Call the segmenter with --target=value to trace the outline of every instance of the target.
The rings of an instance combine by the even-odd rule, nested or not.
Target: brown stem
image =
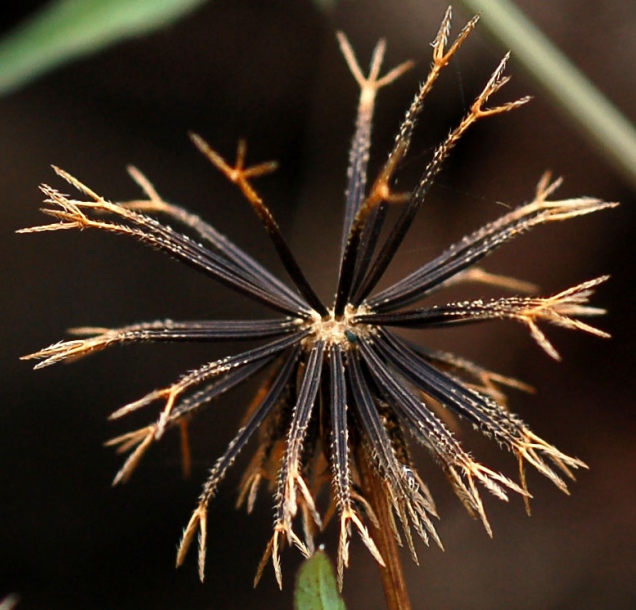
[[[380,572],[388,610],[411,610],[411,605],[406,586],[398,545],[391,527],[392,517],[390,513],[391,509],[380,479],[369,462],[363,450],[360,450],[358,456],[358,465],[365,496],[375,513],[379,527],[370,522],[369,527],[370,533],[384,560],[385,566],[378,565]]]
[[[188,424],[187,419],[184,419],[179,422],[180,428],[180,434],[182,457],[182,469],[184,478],[187,479],[190,477],[192,463]]]

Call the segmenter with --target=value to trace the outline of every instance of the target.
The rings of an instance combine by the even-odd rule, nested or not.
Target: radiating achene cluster
[[[538,326],[542,322],[608,336],[577,318],[602,314],[603,310],[586,305],[593,289],[607,278],[597,278],[549,297],[515,296],[426,307],[414,305],[439,289],[458,282],[477,281],[526,295],[533,289],[528,283],[488,273],[474,265],[507,241],[538,225],[569,219],[616,205],[589,198],[550,200],[559,183],[542,177],[533,200],[470,234],[392,286],[373,292],[399,247],[445,158],[466,130],[478,120],[517,108],[529,99],[488,107],[488,99],[506,83],[504,58],[467,113],[437,149],[412,193],[393,192],[392,182],[409,149],[416,120],[437,77],[477,23],[473,17],[449,47],[450,9],[433,43],[433,61],[429,73],[401,123],[393,148],[373,184],[367,189],[367,167],[375,94],[411,67],[407,62],[380,76],[385,44],[381,40],[373,52],[368,77],[363,74],[344,35],[338,35],[342,52],[361,90],[355,131],[350,152],[340,264],[335,301],[330,308],[316,294],[296,262],[267,207],[252,186],[251,179],[274,170],[273,162],[245,168],[245,144],[240,142],[235,166],[231,166],[195,134],[192,139],[201,152],[242,191],[268,232],[294,287],[289,287],[202,219],[162,199],[136,168],[129,171],[146,194],[143,200],[117,204],[107,201],[61,169],[55,171],[87,198],[79,201],[43,185],[48,207],[43,210],[57,222],[24,230],[28,232],[92,228],[127,235],[164,252],[273,310],[275,315],[268,319],[236,320],[155,321],[114,329],[86,327],[71,330],[77,339],[57,343],[27,357],[41,360],[37,368],[81,356],[111,345],[143,341],[261,341],[259,346],[206,364],[112,413],[113,420],[156,402],[163,406],[154,423],[109,441],[122,452],[131,452],[114,482],[126,481],[150,446],[169,429],[180,427],[185,467],[189,467],[187,424],[218,395],[257,375],[262,381],[234,439],[212,468],[180,546],[176,563],[181,564],[195,535],[199,532],[199,570],[203,580],[208,506],[226,472],[251,438],[257,435],[256,452],[243,478],[239,502],[251,510],[260,485],[265,481],[274,491],[275,512],[274,531],[257,575],[271,557],[278,582],[282,582],[279,554],[284,542],[310,555],[316,534],[335,513],[340,521],[338,568],[340,583],[348,558],[348,543],[353,528],[380,564],[384,558],[368,529],[370,523],[402,536],[415,558],[412,530],[427,543],[430,537],[441,545],[431,519],[437,516],[432,498],[413,465],[408,451],[408,436],[422,444],[441,467],[465,507],[489,529],[478,485],[505,501],[510,490],[528,499],[523,467],[526,461],[566,492],[562,475],[572,479],[571,470],[585,465],[539,438],[505,406],[502,387],[528,388],[522,383],[496,374],[453,355],[427,349],[394,333],[392,328],[426,328],[503,319],[520,321],[551,357],[559,356]],[[468,422],[519,458],[520,484],[476,462],[443,422],[450,413]],[[321,518],[317,505],[320,490],[330,479],[332,492],[321,501],[327,517]],[[388,207],[398,208],[397,219],[385,228]],[[155,214],[183,227],[187,235],[155,219]],[[374,484],[389,511],[378,511],[378,495],[368,492]]]

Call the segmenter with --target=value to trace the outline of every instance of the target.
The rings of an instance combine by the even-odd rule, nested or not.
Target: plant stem
[[[392,518],[390,507],[380,479],[368,462],[368,458],[361,448],[358,457],[359,470],[365,495],[377,517],[379,528],[370,521],[369,526],[370,533],[385,562],[385,566],[378,565],[380,572],[388,610],[411,610],[411,605],[406,586],[398,545],[391,527]]]
[[[482,23],[501,44],[512,51],[513,57],[521,63],[538,84],[548,92],[557,106],[583,133],[595,146],[632,184],[636,187],[636,128],[591,82],[513,3],[507,0],[459,0],[469,12],[483,12]]]

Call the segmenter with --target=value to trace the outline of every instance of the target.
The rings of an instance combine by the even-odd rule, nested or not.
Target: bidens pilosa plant
[[[579,318],[605,313],[587,304],[591,293],[606,277],[590,280],[548,297],[529,296],[533,286],[515,279],[492,274],[475,265],[506,242],[538,225],[574,218],[617,205],[590,198],[552,200],[560,181],[542,177],[532,200],[473,232],[387,289],[376,290],[450,150],[475,122],[525,105],[529,98],[492,106],[488,101],[506,82],[506,55],[460,122],[437,148],[412,192],[396,192],[393,181],[408,153],[419,113],[437,78],[478,22],[473,17],[449,46],[450,8],[433,43],[433,60],[428,75],[408,109],[384,165],[368,187],[366,174],[376,93],[412,67],[409,61],[380,76],[385,44],[378,42],[366,77],[344,35],[338,36],[342,54],[361,89],[356,124],[350,151],[337,287],[333,302],[325,305],[304,275],[271,214],[251,182],[276,168],[274,162],[246,166],[246,144],[240,141],[235,164],[228,163],[198,135],[191,135],[194,144],[244,195],[268,233],[292,284],[286,284],[201,218],[162,199],[150,182],[134,167],[129,171],[146,195],[140,200],[113,204],[61,169],[54,170],[84,196],[77,200],[45,185],[46,213],[56,222],[23,230],[33,232],[93,228],[131,237],[164,252],[270,309],[271,318],[239,320],[152,321],[114,329],[83,327],[70,331],[78,338],[58,343],[25,357],[40,360],[36,368],[83,356],[111,345],[145,341],[257,341],[258,346],[205,364],[112,413],[113,420],[152,404],[159,405],[158,417],[147,426],[115,438],[108,443],[129,454],[114,483],[126,481],[150,447],[172,429],[181,429],[184,464],[190,464],[187,427],[215,398],[254,377],[261,379],[241,426],[225,453],[214,463],[179,547],[176,564],[181,564],[198,532],[200,578],[204,577],[209,505],[231,464],[254,436],[256,451],[242,479],[239,501],[250,511],[264,482],[272,489],[275,511],[273,532],[256,577],[271,558],[277,580],[282,584],[279,554],[284,545],[296,546],[306,557],[312,553],[316,535],[330,518],[339,520],[338,574],[340,585],[349,559],[349,539],[355,529],[377,562],[384,566],[393,540],[405,542],[416,560],[413,531],[426,543],[431,539],[441,546],[432,520],[437,517],[434,501],[411,460],[408,442],[413,438],[430,452],[465,507],[489,529],[479,487],[505,501],[511,491],[529,500],[524,471],[527,462],[566,492],[565,481],[584,462],[564,454],[532,432],[505,404],[504,388],[528,389],[523,383],[494,373],[457,356],[432,350],[404,338],[393,329],[426,329],[497,320],[520,321],[550,358],[560,357],[539,326],[546,323],[608,336]],[[443,421],[450,415],[461,418],[511,452],[518,459],[520,478],[518,483],[474,460]],[[480,282],[521,295],[425,306],[426,296],[461,282]],[[396,218],[389,222],[388,208],[397,208]]]

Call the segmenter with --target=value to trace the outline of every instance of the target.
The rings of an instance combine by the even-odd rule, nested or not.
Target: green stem
[[[546,89],[557,105],[567,116],[621,173],[636,187],[636,128],[569,60],[510,0],[460,0],[461,4],[473,13],[481,12],[483,23],[501,44],[512,51],[514,56],[528,71],[540,86]]]

